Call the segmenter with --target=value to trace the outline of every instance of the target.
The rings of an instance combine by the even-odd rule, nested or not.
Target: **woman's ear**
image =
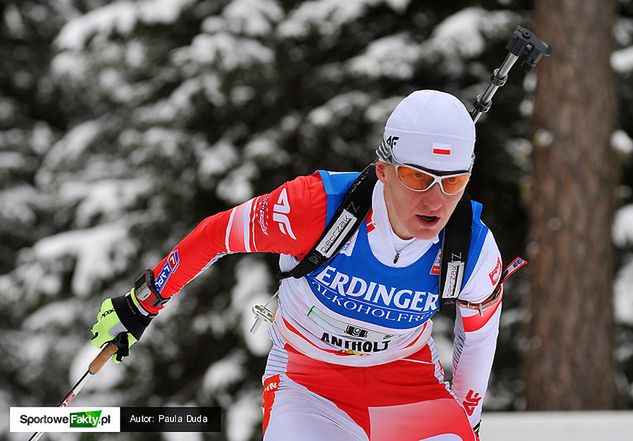
[[[385,183],[386,177],[386,168],[389,165],[381,161],[377,161],[375,166],[376,174],[379,180],[383,183]]]

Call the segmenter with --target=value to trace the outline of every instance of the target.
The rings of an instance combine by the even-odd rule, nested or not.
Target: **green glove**
[[[97,316],[97,321],[93,326],[91,330],[93,334],[91,342],[95,347],[99,348],[113,340],[119,349],[113,356],[113,360],[116,364],[129,354],[129,348],[137,342],[150,322],[153,316],[148,314],[143,314],[143,310],[136,297],[135,290],[133,289],[126,295],[107,299],[102,303],[101,308]]]

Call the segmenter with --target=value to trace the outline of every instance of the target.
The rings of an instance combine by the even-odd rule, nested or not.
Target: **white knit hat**
[[[399,103],[389,117],[385,127],[382,151],[389,146],[396,160],[401,163],[416,165],[439,171],[456,171],[469,170],[472,164],[475,140],[475,127],[467,109],[459,99],[450,94],[433,90],[420,90],[412,93]]]

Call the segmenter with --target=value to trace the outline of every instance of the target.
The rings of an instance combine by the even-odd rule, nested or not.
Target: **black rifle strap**
[[[337,209],[323,233],[312,249],[306,255],[292,270],[280,273],[278,278],[283,279],[289,277],[299,278],[313,271],[324,264],[337,254],[342,247],[347,243],[366,217],[371,207],[373,189],[377,181],[374,162],[363,170],[349,188],[343,200]]]
[[[472,233],[472,209],[471,200],[468,195],[464,194],[458,203],[444,230],[440,268],[440,285],[441,307],[456,300],[460,292],[466,268]]]

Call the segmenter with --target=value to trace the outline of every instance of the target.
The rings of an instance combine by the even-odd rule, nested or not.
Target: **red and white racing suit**
[[[372,210],[355,235],[338,255],[345,266],[326,266],[308,278],[282,280],[279,291],[279,308],[269,332],[273,343],[263,380],[264,440],[399,440],[471,441],[476,439],[472,429],[479,421],[495,350],[501,309],[501,296],[480,312],[458,303],[455,327],[452,388],[447,385],[431,334],[432,322],[429,318],[439,306],[437,292],[420,288],[402,289],[388,284],[384,278],[391,275],[405,281],[415,279],[411,271],[423,268],[425,278],[435,280],[439,271],[439,239],[404,241],[394,234],[388,220],[382,184],[377,182],[372,197]],[[154,268],[156,284],[163,298],[171,296],[225,254],[243,252],[271,252],[280,254],[280,269],[286,271],[293,267],[317,242],[336,203],[336,197],[347,189],[339,183],[354,180],[326,172],[316,172],[286,183],[272,192],[252,199],[232,209],[206,218]],[[459,299],[478,304],[489,297],[498,283],[501,272],[500,254],[491,232],[482,225],[477,252],[470,254],[468,271]],[[158,312],[156,308],[144,304],[149,311]]]

